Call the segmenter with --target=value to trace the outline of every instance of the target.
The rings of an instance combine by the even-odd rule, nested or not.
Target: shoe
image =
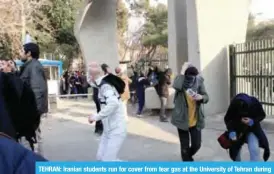
[[[143,115],[139,114],[137,114],[138,119],[139,118],[143,118]]]
[[[165,117],[161,117],[160,120],[160,122],[168,122],[168,119]]]

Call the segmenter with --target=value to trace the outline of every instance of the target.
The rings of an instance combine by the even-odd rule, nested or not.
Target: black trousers
[[[190,127],[188,131],[182,130],[178,128],[179,140],[180,140],[181,152],[181,156],[183,161],[194,161],[193,158],[193,156],[197,153],[201,146],[201,130],[199,130],[195,127],[192,127],[191,129]]]
[[[97,121],[96,120],[95,127],[95,133],[102,132],[103,130],[103,125],[101,120]],[[95,103],[97,111],[97,113],[100,112],[101,109],[99,100],[97,96],[93,97],[93,99]]]

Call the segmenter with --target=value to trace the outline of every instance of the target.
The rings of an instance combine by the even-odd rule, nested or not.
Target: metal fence
[[[265,110],[268,115],[274,115],[274,40],[265,40],[259,41],[230,45],[230,76],[231,88],[230,95],[231,93],[231,98],[237,94],[242,92],[257,97],[261,102]]]

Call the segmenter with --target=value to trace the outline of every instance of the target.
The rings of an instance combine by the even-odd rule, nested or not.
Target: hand
[[[93,116],[89,116],[88,119],[88,121],[91,125],[95,120],[93,118]]]
[[[201,101],[203,98],[203,96],[199,94],[197,94],[193,96],[193,99],[197,101]]]
[[[232,141],[236,141],[237,139],[236,132],[231,132],[229,133],[229,137]]]

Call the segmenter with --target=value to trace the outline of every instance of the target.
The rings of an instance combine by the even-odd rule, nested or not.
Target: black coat
[[[245,142],[246,144],[246,136],[251,132],[257,137],[259,142],[259,146],[264,149],[264,160],[267,161],[270,155],[270,151],[269,144],[268,140],[264,132],[261,127],[260,123],[266,116],[261,104],[257,99],[253,97],[249,97],[248,95],[244,94],[238,94],[236,99],[232,100],[231,104],[230,105],[224,118],[225,123],[228,131],[229,132],[235,131],[237,133],[238,137],[238,141],[234,142],[231,148],[230,149],[230,153],[229,153],[232,160],[235,160],[237,155],[238,155],[240,149]],[[243,109],[241,107],[239,111],[238,105],[234,105],[235,101],[239,99],[243,101],[248,100],[248,109],[247,113],[249,118],[253,119],[254,122],[253,126],[250,127],[241,122],[242,116],[238,112]],[[243,135],[241,136],[238,135]]]
[[[40,114],[47,113],[48,111],[48,91],[47,80],[44,71],[43,67],[39,61],[35,59],[33,59],[31,60],[26,62],[21,68],[20,73],[20,77],[23,81],[25,83],[29,85],[33,91],[35,95],[37,107]]]

